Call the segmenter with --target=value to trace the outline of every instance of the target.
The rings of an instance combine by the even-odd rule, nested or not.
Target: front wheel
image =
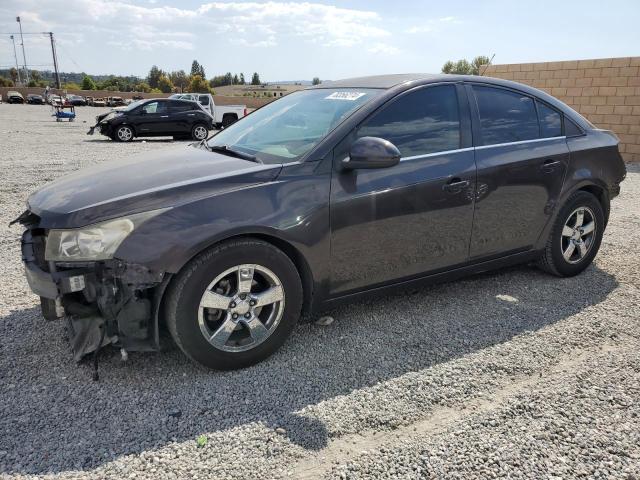
[[[604,214],[601,204],[595,196],[585,191],[578,191],[569,198],[559,213],[551,232],[543,254],[539,261],[539,266],[544,270],[555,275],[565,277],[577,275],[591,264],[599,249],[604,231]]]
[[[242,368],[262,361],[278,349],[288,337],[299,319],[302,303],[302,289],[300,277],[295,266],[287,255],[269,243],[251,239],[242,239],[221,244],[199,255],[188,264],[172,283],[165,304],[165,320],[175,342],[189,358],[209,368],[224,370]]]
[[[192,134],[192,138],[197,141],[200,141],[206,139],[208,135],[208,130],[205,125],[201,124],[197,124],[193,126],[191,134]]]
[[[126,125],[121,125],[123,126],[118,127],[116,131],[114,136],[117,141],[124,142],[128,142],[132,140],[134,136],[132,128]]]

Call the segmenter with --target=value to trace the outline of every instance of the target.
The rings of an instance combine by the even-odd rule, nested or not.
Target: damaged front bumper
[[[124,262],[116,259],[96,262],[45,262],[46,230],[30,227],[22,235],[22,255],[27,280],[32,291],[40,296],[43,316],[49,320],[66,317],[71,331],[71,344],[75,360],[79,361],[86,355],[107,344],[112,344],[129,351],[155,351],[159,349],[159,337],[158,318],[161,299],[170,276],[162,272],[154,272],[141,265]]]

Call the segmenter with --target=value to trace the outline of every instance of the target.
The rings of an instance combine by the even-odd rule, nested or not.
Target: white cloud
[[[440,31],[444,25],[458,24],[461,23],[456,17],[451,16],[441,17],[442,18],[426,20],[423,24],[419,25],[412,26],[405,30],[405,32],[411,34],[432,33]]]
[[[359,10],[308,2],[300,3],[290,1],[246,2],[217,2],[205,3],[195,8],[160,6],[150,1],[144,4],[134,4],[121,0],[110,1],[96,0],[67,0],[63,10],[54,2],[43,2],[36,0],[21,0],[19,14],[39,29],[65,31],[72,25],[75,34],[90,33],[104,34],[105,43],[124,49],[139,48],[147,50],[155,47],[174,49],[193,49],[195,40],[194,31],[206,35],[220,36],[220,40],[244,46],[271,47],[290,41],[302,41],[324,46],[336,46],[349,47],[390,36],[389,32],[382,27],[380,15],[373,11]],[[8,16],[9,12],[0,7],[0,17]]]
[[[401,51],[396,47],[382,43],[377,43],[367,49],[369,53],[383,55],[391,55],[396,54]]]

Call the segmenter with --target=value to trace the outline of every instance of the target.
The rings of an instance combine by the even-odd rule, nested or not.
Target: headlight
[[[46,241],[45,260],[50,261],[93,261],[110,259],[123,241],[140,224],[166,210],[160,209],[111,220],[77,229],[59,230],[50,230]]]

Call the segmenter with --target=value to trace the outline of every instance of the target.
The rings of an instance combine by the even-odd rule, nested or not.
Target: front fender
[[[236,236],[262,236],[276,239],[291,246],[303,257],[311,272],[314,282],[319,282],[328,277],[329,267],[327,260],[330,256],[329,219],[329,173],[319,174],[314,173],[314,165],[302,164],[285,168],[276,181],[251,185],[175,207],[147,221],[134,231],[121,245],[115,255],[118,259],[143,265],[154,271],[178,273],[185,264],[199,253],[217,243]]]

